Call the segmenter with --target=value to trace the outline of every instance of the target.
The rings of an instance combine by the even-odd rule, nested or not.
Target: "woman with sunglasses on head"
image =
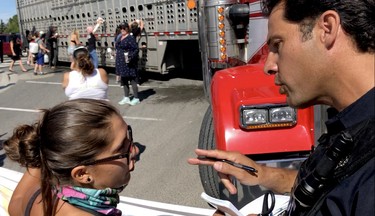
[[[117,103],[121,105],[127,104],[134,105],[141,103],[138,96],[138,90],[137,81],[138,73],[137,69],[138,65],[138,53],[139,49],[135,39],[130,33],[130,27],[126,22],[120,25],[121,34],[118,38],[115,43],[116,51],[116,75],[120,76],[121,82],[122,87],[123,85],[124,91],[124,96],[122,100]],[[131,101],[130,99],[129,81],[131,83],[134,97]]]
[[[75,49],[73,53],[73,60],[71,66],[72,71],[64,74],[63,79],[62,86],[65,91],[66,96],[70,99],[85,98],[108,100],[107,91],[108,93],[108,82],[109,82],[107,74],[105,70],[101,68],[95,69],[93,64],[90,59],[89,52],[85,47],[82,46]]]
[[[134,160],[137,150],[133,145],[131,129],[125,122],[117,109],[105,101],[89,99],[78,99],[64,102],[50,109],[42,110],[43,114],[42,118],[34,124],[18,126],[11,137],[3,143],[4,149],[8,157],[28,169],[14,191],[8,209],[10,215],[38,216],[43,215],[83,215],[121,215],[121,211],[115,207],[119,202],[119,194],[130,181],[130,172],[134,170]]]

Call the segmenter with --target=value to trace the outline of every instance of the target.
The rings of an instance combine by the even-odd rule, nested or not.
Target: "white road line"
[[[63,83],[58,82],[54,82],[38,81],[26,81],[26,83],[40,84],[53,85],[60,85]],[[108,86],[115,87],[121,87],[118,85],[111,85],[111,84]]]
[[[128,119],[137,120],[152,121],[164,121],[163,119],[153,118],[138,117],[122,116],[125,120]]]
[[[41,112],[40,110],[36,109],[26,109],[14,108],[0,107],[0,110],[13,111],[23,112],[27,112],[36,113]],[[146,121],[165,121],[162,119],[155,118],[139,117],[125,116],[121,116],[125,119],[139,120]]]
[[[34,81],[28,80],[30,81],[26,81],[26,83],[40,84],[55,85],[61,85],[61,83],[57,82],[52,82],[38,81]],[[158,89],[167,88],[171,88],[171,87],[155,86],[140,85],[138,88],[160,88]],[[110,84],[107,86],[114,87],[122,87],[118,84]]]
[[[25,112],[31,112],[35,113],[40,112],[40,110],[34,109],[35,110],[31,109],[27,109],[13,108],[0,107],[0,110],[16,111]]]
[[[61,83],[57,82],[50,82],[36,81],[26,81],[26,83],[30,83],[41,84],[56,85],[61,85]]]

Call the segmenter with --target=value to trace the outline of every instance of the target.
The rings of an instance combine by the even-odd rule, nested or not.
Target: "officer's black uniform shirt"
[[[374,157],[365,164],[359,168],[356,172],[345,179],[337,186],[329,192],[323,204],[320,208],[316,215],[322,216],[331,215],[375,215],[375,201],[374,197],[375,189],[374,185],[375,183],[375,160]],[[373,88],[355,102],[328,120],[326,124],[328,130],[328,134],[336,134],[369,118],[374,118],[375,114],[375,88]]]
[[[312,215],[316,216],[337,215],[374,215],[375,207],[374,209],[375,175],[375,160],[373,156],[368,162],[353,168],[354,172],[333,187],[323,199],[321,204],[313,207],[313,211],[308,213],[309,209],[294,209],[295,205],[290,205],[291,210],[290,215]],[[337,135],[342,131],[350,128],[366,120],[375,118],[375,88],[373,88],[363,96],[340,112],[329,110],[329,119],[326,123],[328,133],[328,137]],[[327,146],[327,136],[324,136],[318,141],[322,142],[304,163],[301,165],[297,179],[298,184],[315,169],[322,157]],[[359,138],[357,141],[361,140],[364,145],[372,147],[371,143],[367,142],[367,138]],[[361,156],[366,153],[358,150],[356,154]],[[375,126],[375,125],[369,125],[370,128]],[[370,150],[368,155],[372,155]]]
[[[343,130],[356,124],[364,120],[375,116],[375,88],[373,88],[359,99],[332,118],[327,121],[326,124],[329,133],[335,133],[339,131]]]

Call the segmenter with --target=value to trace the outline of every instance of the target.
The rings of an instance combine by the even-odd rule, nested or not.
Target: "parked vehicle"
[[[12,54],[10,46],[10,42],[12,38],[13,34],[0,34],[0,39],[3,43],[3,55],[7,55],[8,57],[12,56]],[[16,34],[14,34],[14,36],[16,36],[20,37],[20,34],[18,33]]]

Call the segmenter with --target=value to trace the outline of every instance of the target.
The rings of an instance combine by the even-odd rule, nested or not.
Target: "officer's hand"
[[[233,152],[217,150],[208,150],[196,149],[195,152],[199,158],[192,158],[188,159],[188,163],[192,165],[208,165],[213,166],[216,171],[217,171],[222,182],[231,194],[237,193],[237,189],[233,184],[231,180],[231,176],[233,176],[239,181],[243,184],[248,185],[258,185],[259,183],[258,173],[262,166],[255,163],[255,162],[244,155],[237,152]],[[204,157],[207,157],[219,159],[224,159],[245,165],[253,167],[259,171],[256,173],[250,172],[233,166],[227,163],[219,161],[204,159]]]

